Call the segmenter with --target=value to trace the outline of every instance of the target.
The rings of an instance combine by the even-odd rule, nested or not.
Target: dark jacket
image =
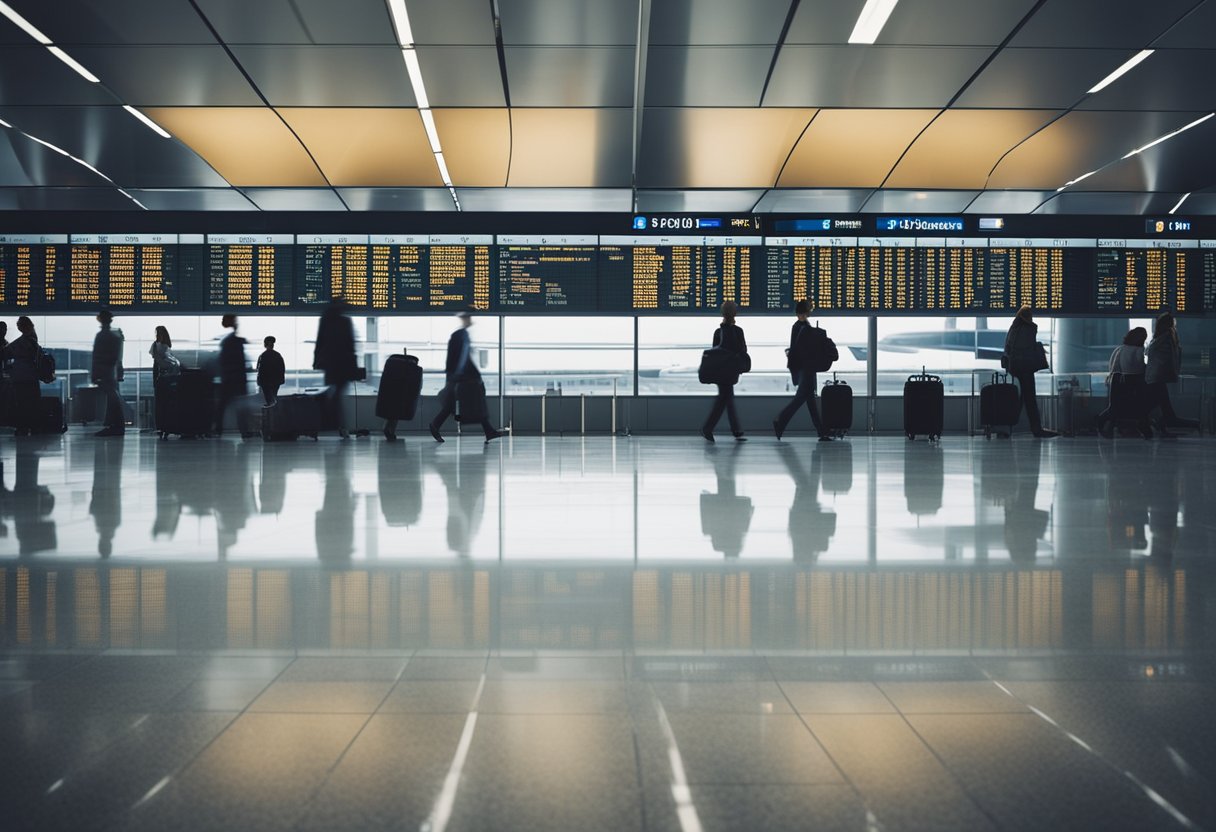
[[[800,336],[804,331],[810,327],[809,322],[802,320],[797,320],[793,325],[791,329],[791,335],[789,348],[787,352],[787,368],[796,373],[802,369],[802,357],[800,353],[797,349],[797,344]]]
[[[1008,369],[1013,372],[1032,366],[1037,357],[1037,324],[1016,316],[1007,333],[1004,348],[1004,353]]]
[[[747,355],[747,346],[742,328],[737,325],[724,323],[714,332],[713,341],[713,347],[721,347],[741,355]]]
[[[467,328],[462,328],[453,332],[449,340],[445,364],[445,374],[450,381],[478,379],[480,375],[472,354],[471,340]]]
[[[256,366],[257,373],[256,382],[260,387],[275,386],[282,386],[285,382],[285,362],[281,355],[273,349],[266,349],[258,358]]]
[[[124,339],[122,332],[107,325],[103,325],[95,337],[92,353],[91,375],[94,382],[107,381],[118,382],[123,380],[124,374],[122,362]]]
[[[8,365],[7,369],[9,378],[16,383],[25,383],[37,381],[38,377],[36,364],[37,358],[41,350],[36,337],[27,335],[22,335],[5,347],[3,353],[3,359]]]
[[[340,306],[332,305],[322,314],[319,324],[314,354],[313,368],[324,371],[325,384],[336,384],[352,381],[356,378],[357,362],[353,324]]]
[[[239,388],[243,391],[245,387],[247,370],[245,352],[246,339],[238,336],[235,331],[222,339],[220,344],[219,369],[221,385],[226,388]]]

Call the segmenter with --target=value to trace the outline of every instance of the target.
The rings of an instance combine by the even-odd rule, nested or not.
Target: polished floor
[[[948,437],[938,446],[885,436],[830,444],[759,437],[745,444],[678,437],[511,438],[486,446],[477,438],[295,442],[99,440],[74,432],[62,437],[0,441],[0,828],[93,830],[838,829],[1216,829],[1216,686],[1213,673],[1216,444],[1207,439],[1006,441]]]

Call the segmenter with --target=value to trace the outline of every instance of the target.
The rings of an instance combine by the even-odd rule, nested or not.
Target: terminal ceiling
[[[358,210],[623,211],[1164,213],[1189,193],[1181,214],[1216,214],[1216,119],[1198,121],[1216,109],[1216,0],[899,0],[873,45],[847,42],[866,0],[406,0],[410,49],[404,51],[391,0],[7,0],[8,8],[49,40],[0,18],[0,210]],[[1098,93],[1086,91],[1145,48],[1153,54]],[[93,83],[51,52],[58,48],[98,80]],[[169,134],[164,138],[122,106],[133,107]],[[1139,153],[1128,153],[1189,125],[1193,126]],[[416,58],[418,77],[412,79],[405,58]]]

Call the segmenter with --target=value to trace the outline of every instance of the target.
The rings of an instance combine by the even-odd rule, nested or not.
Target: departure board
[[[598,312],[597,281],[597,235],[499,235],[497,242],[497,306],[500,310],[524,313],[561,312]]]
[[[71,308],[106,307],[116,311],[137,309],[170,310],[180,307],[182,302],[177,265],[179,234],[72,234],[68,254],[68,301]]]
[[[69,262],[68,235],[0,235],[0,306],[11,306],[15,308],[53,311],[66,309],[68,305],[68,266]]]
[[[386,290],[388,307],[392,311],[417,313],[458,311],[468,309],[487,310],[491,307],[492,235],[372,235],[369,239],[369,285],[375,288],[374,299],[383,298]]]
[[[1044,313],[1055,313],[1084,310],[1089,304],[1092,282],[1092,252],[1097,240],[1069,238],[994,238],[989,238],[987,278],[987,301],[984,308],[990,312],[1015,311],[1024,304]]]
[[[371,255],[368,235],[299,235],[297,241],[303,244],[298,247],[299,270],[296,277],[295,302],[301,305],[328,304],[332,298],[342,298],[352,309],[388,311],[392,308],[387,274],[379,274],[373,283],[371,275]]]
[[[1201,272],[1203,276],[1202,289],[1202,299],[1203,303],[1202,310],[1209,313],[1216,311],[1216,240],[1204,240],[1200,242]]]
[[[1097,241],[1095,301],[1099,312],[1154,313],[1167,308],[1179,313],[1191,311],[1204,300],[1205,288],[1204,271],[1197,240],[1168,240],[1162,239],[1136,240],[1103,238]]]
[[[290,311],[293,304],[294,235],[266,234],[249,235],[233,234],[208,234],[207,239],[208,266],[207,270],[206,303],[208,309],[232,312],[253,311]]]
[[[700,236],[642,237],[601,236],[598,263],[600,286],[600,306],[603,311],[660,312],[716,312],[723,302],[729,300],[736,302],[741,310],[778,311],[789,307],[788,302],[769,307],[781,293],[777,291],[770,291],[760,237],[704,237]]]

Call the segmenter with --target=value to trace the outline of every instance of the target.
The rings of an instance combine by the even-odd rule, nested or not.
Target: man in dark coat
[[[93,345],[91,365],[91,378],[105,396],[106,404],[103,429],[94,435],[101,437],[122,436],[125,430],[125,424],[122,401],[119,392],[119,385],[124,379],[123,357],[124,339],[121,330],[112,327],[113,314],[104,309],[96,316],[100,326]]]
[[[502,436],[503,432],[497,429],[490,423],[484,401],[484,388],[481,384],[481,376],[472,355],[471,342],[468,331],[473,322],[470,312],[460,312],[457,316],[462,326],[452,334],[449,340],[445,365],[446,385],[440,396],[441,408],[429,426],[432,437],[441,444],[444,440],[440,432],[444,423],[455,411],[459,385],[462,400],[471,387],[475,391],[480,388],[481,399],[481,424],[487,442]]]
[[[321,315],[315,346],[313,368],[324,372],[324,381],[328,388],[326,395],[330,412],[330,419],[336,422],[340,434],[344,439],[349,435],[344,421],[344,400],[346,391],[351,382],[356,381],[358,368],[355,347],[354,329],[341,298],[335,298]]]

